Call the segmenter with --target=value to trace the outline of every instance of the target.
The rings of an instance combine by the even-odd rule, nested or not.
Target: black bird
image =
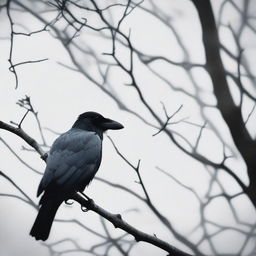
[[[30,233],[37,240],[41,240],[45,241],[49,235],[53,220],[58,209],[62,202],[69,199],[76,191],[82,192],[94,177],[101,163],[103,132],[109,129],[117,130],[124,127],[119,123],[110,119],[105,118],[101,115],[95,112],[86,112],[80,115],[70,130],[58,137],[53,144],[48,156],[46,169],[38,188],[37,195],[38,197],[43,191],[44,193],[39,203],[40,206],[38,214]]]

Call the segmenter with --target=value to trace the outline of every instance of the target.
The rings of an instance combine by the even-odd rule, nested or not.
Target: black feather
[[[82,192],[94,177],[101,163],[103,132],[108,129],[120,129],[124,127],[122,125],[112,120],[104,118],[103,116],[95,112],[87,112],[80,115],[70,130],[58,137],[55,141],[48,155],[46,169],[43,177],[39,185],[37,195],[44,193],[39,203],[41,206],[33,226],[29,234],[39,240],[45,241],[48,238],[53,221],[57,211],[62,202],[69,199],[74,193],[78,191]]]
[[[49,236],[49,235],[54,218],[59,207],[62,202],[62,201],[54,199],[47,199],[49,200],[44,200],[44,202],[41,206],[39,210],[38,214],[32,228],[29,234],[37,240],[41,240],[45,241]]]

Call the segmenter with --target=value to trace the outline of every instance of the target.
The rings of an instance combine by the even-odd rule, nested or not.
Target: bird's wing
[[[66,191],[73,190],[78,190],[80,186],[85,187],[95,175],[99,167],[101,160],[101,144],[102,142],[98,135],[93,132],[86,131],[78,129],[71,129],[56,139],[51,149],[47,160],[47,164],[45,172],[38,189],[38,196],[51,185],[56,186],[56,189],[62,189]]]

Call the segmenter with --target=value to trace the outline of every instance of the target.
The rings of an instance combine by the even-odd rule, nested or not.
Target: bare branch
[[[114,214],[110,213],[97,205],[91,200],[89,201],[84,198],[81,194],[77,193],[73,195],[72,199],[73,199],[89,210],[91,210],[97,213],[101,216],[108,220],[117,228],[119,228],[125,231],[134,236],[134,237],[137,242],[142,241],[152,244],[166,251],[172,255],[178,256],[179,255],[191,255],[181,251],[162,240],[154,236],[151,236],[133,227],[123,220],[120,214]]]
[[[6,123],[2,121],[0,121],[0,129],[3,129],[15,134],[21,138],[25,141],[38,152],[42,159],[45,160],[47,156],[45,155],[47,155],[42,149],[40,145],[31,137],[20,128],[17,128]]]
[[[162,102],[164,112],[166,116],[166,121],[162,127],[163,128],[159,129],[160,130],[151,136],[155,136],[162,132],[170,123],[169,122],[181,109],[183,106],[184,105],[180,105],[180,106],[173,114],[169,116],[165,107],[163,103]]]

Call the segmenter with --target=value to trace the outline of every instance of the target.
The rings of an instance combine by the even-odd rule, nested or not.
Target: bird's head
[[[110,129],[115,130],[121,129],[124,128],[123,125],[115,121],[104,117],[98,113],[90,111],[91,112],[86,112],[80,115],[74,124],[72,128],[78,128],[80,129],[98,132],[104,133],[103,132]]]

